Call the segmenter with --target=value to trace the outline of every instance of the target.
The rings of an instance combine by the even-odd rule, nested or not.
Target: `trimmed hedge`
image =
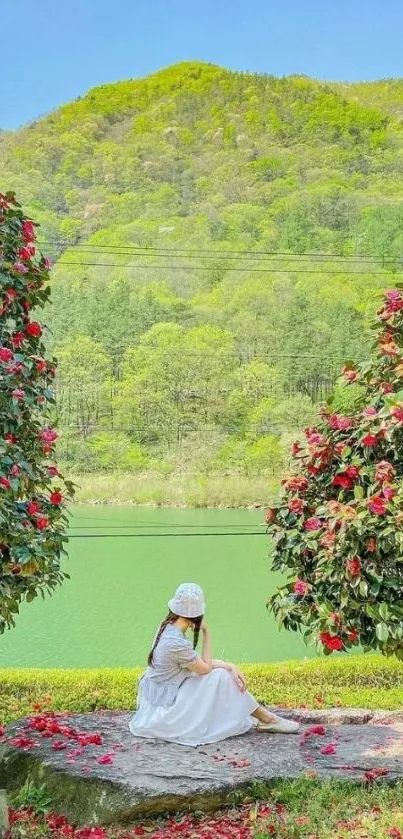
[[[329,707],[339,704],[347,706],[386,709],[400,708],[403,704],[403,664],[394,659],[386,659],[376,656],[354,656],[356,657],[264,664],[244,665],[243,670],[247,676],[249,689],[259,701],[268,704],[288,706]],[[134,709],[138,682],[142,672],[141,668],[131,669],[116,669],[49,670],[31,669],[0,669],[0,724],[25,716],[40,707],[56,710],[83,712],[100,709]]]

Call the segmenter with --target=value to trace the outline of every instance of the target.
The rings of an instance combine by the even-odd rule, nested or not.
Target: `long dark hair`
[[[148,665],[153,666],[153,656],[156,648],[164,631],[167,626],[176,622],[180,616],[170,611],[169,612],[165,619],[161,623],[152,648],[148,656]],[[187,618],[193,623],[193,648],[196,649],[198,641],[203,615],[193,618]]]

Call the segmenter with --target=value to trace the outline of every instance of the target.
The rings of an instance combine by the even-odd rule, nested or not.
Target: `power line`
[[[207,271],[207,266],[201,266],[183,265],[179,266],[165,265],[149,265],[99,262],[60,261],[56,263],[57,267],[62,266],[103,267],[114,268],[136,269],[147,270],[169,270],[174,273],[179,273],[183,271]],[[285,273],[312,274],[345,275],[354,276],[352,275],[373,276],[379,275],[384,277],[388,272],[384,271],[366,271],[332,270],[302,269],[293,267],[286,269],[282,268],[278,269],[274,268],[239,268],[231,267],[224,270],[231,272],[246,273],[268,273],[272,274]],[[403,269],[395,272],[388,271],[394,275],[403,273]]]
[[[181,253],[189,254],[195,257],[199,254],[211,254],[212,258],[219,255],[223,258],[233,255],[239,257],[246,256],[255,257],[291,259],[310,259],[314,260],[318,258],[326,260],[371,261],[391,261],[395,262],[401,259],[403,255],[395,256],[388,254],[381,256],[372,256],[368,254],[347,254],[316,252],[295,252],[247,250],[217,250],[213,248],[173,248],[158,246],[124,245],[125,244],[106,245],[71,243],[54,240],[42,241],[37,244],[51,245],[72,248],[114,253],[121,250],[137,253],[142,250],[150,254],[159,253],[177,255]]]
[[[114,533],[98,534],[74,534],[68,537],[69,539],[106,538],[145,538],[149,537],[154,538],[164,538],[209,537],[221,537],[258,536],[267,535],[259,531],[253,532],[234,533],[226,532],[220,532],[214,533],[210,532],[188,533],[124,533],[118,534]]]

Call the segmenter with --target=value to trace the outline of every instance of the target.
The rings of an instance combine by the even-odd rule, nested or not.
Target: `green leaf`
[[[356,485],[354,488],[354,495],[357,500],[362,500],[364,497],[364,490],[362,486],[360,485]]]
[[[384,642],[388,641],[389,635],[389,630],[385,623],[377,623],[375,631],[376,631],[376,635],[379,641]]]
[[[390,610],[387,604],[386,603],[382,603],[379,608],[379,613],[383,621],[385,621],[389,619],[390,615]]]

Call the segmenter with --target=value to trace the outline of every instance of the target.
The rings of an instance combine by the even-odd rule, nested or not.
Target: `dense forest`
[[[56,410],[61,432],[59,456],[75,474],[111,471],[160,474],[275,476],[282,467],[285,449],[296,428],[313,421],[318,401],[327,398],[336,384],[339,400],[346,398],[336,378],[344,360],[365,357],[371,342],[367,328],[381,289],[393,285],[403,269],[403,80],[334,86],[298,76],[282,78],[231,72],[208,64],[184,63],[142,79],[104,85],[16,132],[0,132],[0,189],[15,189],[26,210],[41,223],[42,251],[54,259],[52,306],[47,312],[49,350],[59,357]]]

